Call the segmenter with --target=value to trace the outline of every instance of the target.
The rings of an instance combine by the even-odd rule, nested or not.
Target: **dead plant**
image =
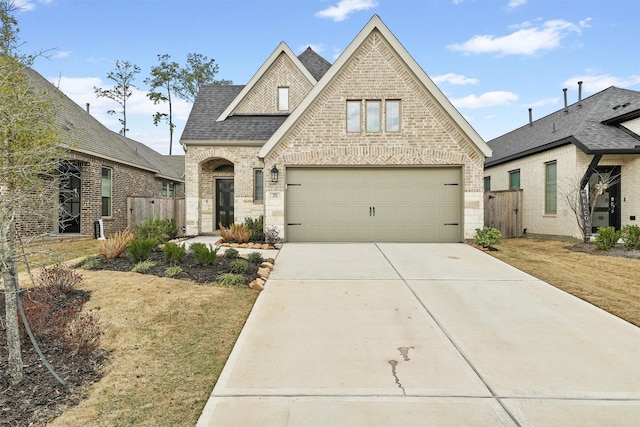
[[[99,254],[109,261],[116,258],[125,250],[127,246],[135,237],[133,233],[128,229],[126,230],[117,232],[109,236],[106,240],[100,241],[98,248]]]
[[[224,242],[231,242],[235,239],[234,238],[230,230],[222,225],[222,223],[219,223],[219,226],[220,234]]]
[[[232,224],[230,228],[231,233],[235,241],[240,244],[249,242],[250,236],[250,232],[245,224]]]

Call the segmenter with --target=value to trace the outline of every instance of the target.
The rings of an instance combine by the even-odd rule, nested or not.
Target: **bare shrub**
[[[117,232],[111,235],[106,239],[100,242],[98,246],[98,251],[101,256],[108,260],[116,259],[125,250],[127,246],[135,237],[131,231],[127,229],[127,230]]]
[[[39,283],[52,297],[63,296],[69,293],[82,283],[83,277],[74,270],[64,265],[56,265],[43,268],[39,274],[37,279]]]
[[[102,335],[104,335],[104,330],[100,324],[98,313],[94,311],[86,313],[80,313],[68,322],[61,336],[67,348],[71,351],[73,355],[90,355],[99,347]]]
[[[22,296],[22,305],[30,328],[34,336],[39,338],[44,337],[51,333],[50,319],[52,307],[52,304],[48,302],[41,302],[31,298],[28,293],[27,293]],[[24,326],[21,322],[19,323],[23,340],[26,340],[27,335]]]

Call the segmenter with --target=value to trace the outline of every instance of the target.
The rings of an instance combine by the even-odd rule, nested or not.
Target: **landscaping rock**
[[[268,277],[271,270],[266,268],[259,268],[257,273],[259,277],[267,279],[266,278]]]
[[[264,281],[260,279],[255,279],[255,280],[251,282],[249,286],[251,289],[260,290],[264,290]]]
[[[274,266],[272,263],[265,261],[260,264],[261,269],[262,268],[266,268],[270,270],[273,270]]]

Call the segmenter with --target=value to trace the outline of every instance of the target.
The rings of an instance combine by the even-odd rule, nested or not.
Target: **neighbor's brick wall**
[[[271,66],[232,113],[237,114],[280,114],[287,113],[294,110],[313,87],[312,83],[307,79],[286,54],[281,53]],[[289,111],[278,111],[278,87],[289,87]]]
[[[267,181],[265,201],[266,224],[277,226],[284,235],[285,214],[283,202],[286,166],[303,165],[434,165],[463,165],[464,183],[464,238],[472,238],[476,228],[483,225],[483,172],[484,156],[463,133],[394,52],[378,32],[373,32],[336,77],[312,104],[304,115],[264,160],[267,165],[275,164],[283,173],[277,185]],[[381,120],[383,131],[378,133],[365,133],[365,115],[363,106],[361,133],[346,133],[346,100],[362,100],[381,100],[384,112],[384,100],[401,100],[401,132],[389,133],[384,131],[385,115]]]

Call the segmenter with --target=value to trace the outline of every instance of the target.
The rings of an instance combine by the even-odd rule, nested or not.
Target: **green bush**
[[[260,242],[264,241],[264,217],[262,214],[259,218],[255,219],[249,217],[245,218],[245,224],[250,234],[249,240],[252,242]]]
[[[140,261],[134,265],[131,271],[134,272],[140,273],[144,273],[148,271],[157,265],[157,263],[153,261],[147,260],[143,261]]]
[[[100,257],[96,256],[87,256],[78,264],[77,268],[85,269],[86,270],[91,270],[99,267],[101,263]]]
[[[137,263],[137,262],[146,260],[149,256],[150,252],[157,246],[157,240],[153,239],[137,238],[130,243],[128,247],[128,255],[132,262]]]
[[[176,237],[178,233],[178,229],[174,219],[149,219],[141,224],[134,226],[135,237],[147,239],[156,239],[159,244],[166,242]]]
[[[621,236],[625,249],[631,250],[632,249],[640,249],[640,226],[636,225],[628,225],[621,228]]]
[[[225,286],[237,286],[246,284],[246,278],[244,275],[240,274],[229,273],[225,273],[218,278],[218,283]]]
[[[264,260],[264,259],[261,253],[259,252],[253,252],[248,255],[248,261],[254,264],[261,264]]]
[[[248,268],[248,262],[244,260],[240,259],[233,261],[230,268],[230,272],[236,274],[244,274],[247,272]]]
[[[211,245],[208,246],[203,243],[193,243],[190,247],[189,251],[195,259],[197,264],[205,266],[208,265],[212,265],[216,263],[218,258],[217,255],[219,248],[217,246],[214,250]]]
[[[176,264],[180,264],[183,260],[186,255],[186,249],[184,245],[179,245],[171,242],[167,242],[164,246],[163,251],[165,260],[169,261],[171,265]]]
[[[480,245],[484,248],[490,249],[495,245],[500,243],[502,239],[502,235],[500,231],[495,228],[490,228],[485,226],[481,229],[476,227],[476,235],[473,243]]]
[[[594,243],[596,247],[600,250],[609,251],[614,244],[620,239],[621,235],[621,231],[616,231],[614,227],[599,227],[595,239]]]
[[[166,269],[164,273],[164,276],[168,278],[172,278],[176,276],[184,270],[179,266],[171,266]]]
[[[239,253],[235,248],[227,248],[224,253],[224,257],[228,259],[232,259],[237,257]]]

